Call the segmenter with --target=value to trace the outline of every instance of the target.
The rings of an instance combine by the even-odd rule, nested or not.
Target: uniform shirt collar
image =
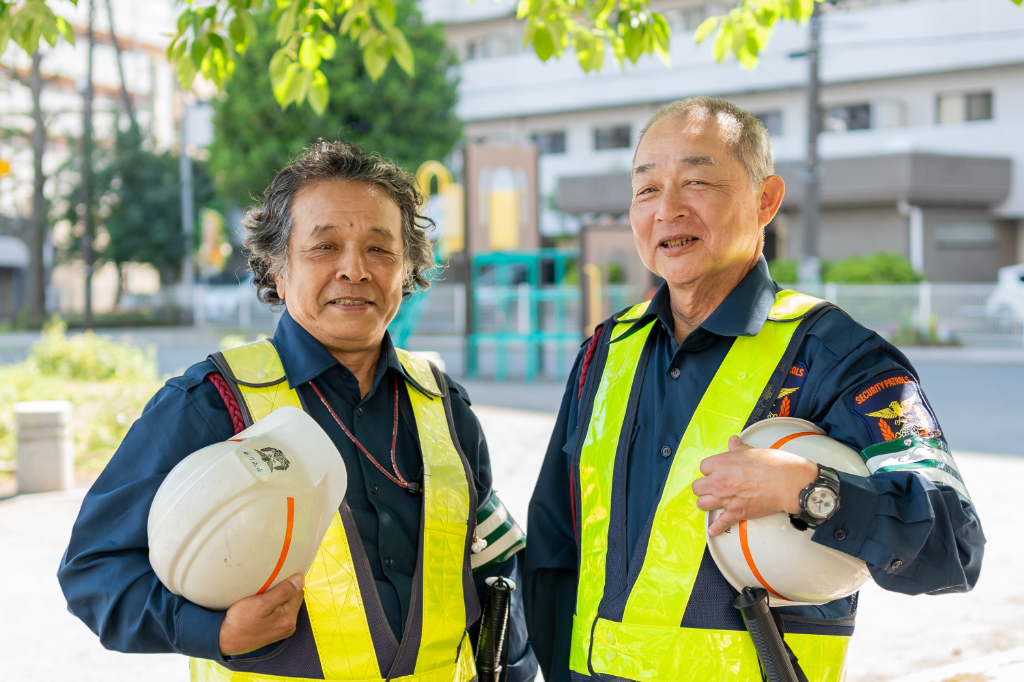
[[[756,264],[699,327],[705,330],[722,337],[752,336],[758,334],[767,319],[774,304],[777,286],[771,278],[766,261],[762,255]],[[671,309],[670,294],[667,283],[663,283],[654,296],[646,314],[634,324],[634,328],[640,328],[652,319],[657,318],[666,332],[672,337],[674,330],[674,320]]]
[[[312,380],[336,366],[344,367],[320,342],[290,316],[289,312],[285,310],[274,333],[273,341],[281,360],[290,388],[295,388]],[[388,331],[386,331],[382,340],[382,352],[375,376],[373,387],[366,397],[371,396],[388,370],[393,370],[424,393],[428,393],[417,381],[408,375],[402,365]]]

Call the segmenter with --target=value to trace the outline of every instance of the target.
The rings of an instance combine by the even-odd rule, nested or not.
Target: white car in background
[[[1000,268],[998,272],[997,286],[986,303],[986,314],[997,319],[1000,324],[1011,325],[1015,321],[1024,321],[1024,263]]]

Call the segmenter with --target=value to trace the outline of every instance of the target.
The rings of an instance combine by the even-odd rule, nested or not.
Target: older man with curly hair
[[[488,448],[465,389],[423,359],[394,347],[387,331],[404,297],[430,286],[434,251],[424,232],[430,221],[418,212],[423,200],[408,172],[354,145],[320,140],[281,171],[245,221],[249,262],[260,300],[285,309],[272,339],[215,354],[169,381],[151,401],[85,499],[58,576],[69,606],[110,649],[126,652],[176,652],[191,656],[192,680],[246,682],[295,679],[468,681],[476,677],[472,653],[481,601],[489,577],[513,578],[524,535],[492,493]],[[227,439],[275,408],[248,400],[251,391],[287,383],[276,392],[308,412],[336,444],[348,473],[348,491],[308,576],[294,575],[265,593],[242,599],[222,613],[202,608],[163,587],[149,563],[146,520],[154,495],[170,469],[192,452]],[[532,679],[538,666],[527,641],[521,604],[514,595],[505,679],[514,682]],[[268,370],[247,374],[242,355]]]

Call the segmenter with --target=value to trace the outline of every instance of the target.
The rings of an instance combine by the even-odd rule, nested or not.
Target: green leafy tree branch
[[[326,111],[333,87],[321,65],[336,58],[339,38],[357,46],[367,73],[376,82],[392,59],[411,78],[415,72],[415,55],[407,39],[408,30],[399,24],[394,0],[178,0],[182,6],[168,53],[184,88],[189,89],[199,73],[222,90],[234,73],[236,63],[261,32],[253,13],[270,9],[269,29],[274,35],[277,47],[269,63],[270,84],[275,99],[282,108],[307,102],[318,115]],[[523,47],[531,46],[540,60],[559,59],[571,48],[584,72],[600,70],[609,51],[620,66],[652,54],[668,61],[671,31],[663,15],[650,9],[649,0],[519,0],[516,15],[526,23]],[[698,28],[694,36],[698,44],[714,36],[714,57],[721,63],[732,53],[743,66],[753,69],[779,21],[807,22],[817,0],[741,0],[724,15],[707,18]],[[62,1],[78,4],[75,0],[0,0],[0,54],[11,39],[30,55],[43,39],[52,47],[60,34],[73,44],[74,38],[70,25],[52,11],[49,4]],[[1020,7],[1024,0],[1010,0]]]

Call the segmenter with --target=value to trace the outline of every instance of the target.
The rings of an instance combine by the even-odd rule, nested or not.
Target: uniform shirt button
[[[371,494],[377,494],[377,488],[376,484],[371,484],[370,486],[370,490]]]
[[[833,535],[836,541],[840,541],[844,540],[847,534],[844,529],[840,528],[835,531]]]
[[[891,563],[890,569],[893,570],[897,570],[901,567],[903,562],[902,561],[897,559]]]
[[[670,374],[671,378],[676,379],[680,378],[679,377],[681,372],[678,368],[675,368],[671,369]]]
[[[390,556],[385,559],[385,564],[388,568],[392,567],[393,563],[393,560]]]
[[[357,417],[361,417],[363,414],[363,409],[361,408],[357,408],[355,412]]]
[[[346,379],[350,377],[350,372],[346,370],[344,371],[342,371],[342,377]]]
[[[663,457],[668,457],[672,454],[672,450],[669,446],[666,446],[662,447],[660,452]]]

